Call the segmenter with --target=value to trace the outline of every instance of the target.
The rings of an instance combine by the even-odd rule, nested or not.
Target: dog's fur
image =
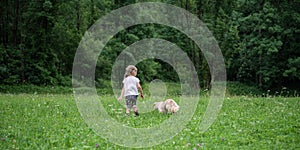
[[[156,109],[161,113],[173,113],[173,114],[177,112],[179,109],[179,107],[176,102],[172,99],[167,99],[167,100],[159,102],[155,102],[153,105],[154,109]]]

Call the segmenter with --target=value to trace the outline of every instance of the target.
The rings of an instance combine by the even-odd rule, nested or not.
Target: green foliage
[[[140,68],[138,72],[139,75],[138,75],[141,81],[146,82],[153,81],[151,80],[163,78],[163,75],[161,75],[161,70],[160,72],[161,66],[161,64],[153,60],[149,59],[137,64],[137,68]]]
[[[288,66],[287,66],[290,55],[288,57],[289,50],[291,47],[288,48],[286,47],[290,41],[286,40],[286,33],[289,33],[289,29],[284,22],[286,22],[286,15],[283,8],[290,4],[284,1],[280,3],[284,6],[283,7],[275,6],[269,2],[259,3],[255,4],[260,6],[251,11],[254,11],[249,14],[249,10],[241,11],[239,22],[241,23],[239,28],[242,39],[245,44],[245,49],[240,51],[241,56],[239,58],[240,65],[238,74],[238,80],[242,82],[257,84],[259,87],[264,89],[275,88],[285,85],[289,83],[291,79],[295,81],[299,82],[299,78],[283,78],[282,74],[287,75],[285,71]],[[290,11],[291,14],[297,14],[293,9],[291,10],[284,10],[286,11]],[[294,59],[300,53],[294,52],[298,54],[292,56]],[[298,46],[294,45],[293,49],[297,49]],[[251,5],[256,2],[252,1]]]
[[[299,38],[300,32],[299,26],[300,22],[299,1],[293,0],[285,0],[279,1],[269,0],[265,1],[249,0],[232,1],[228,0],[220,1],[215,0],[211,1],[205,0],[198,1],[194,0],[183,1],[155,0],[157,2],[163,2],[183,8],[198,16],[210,30],[216,38],[224,56],[227,72],[227,80],[232,81],[238,81],[243,83],[257,86],[263,90],[286,87],[299,88],[300,77],[299,72],[300,60],[299,62],[300,50]],[[113,10],[129,4],[133,4],[141,1],[132,0],[100,1],[52,1],[48,0],[42,1],[10,1],[6,0],[0,2],[1,15],[0,32],[0,84],[9,85],[32,84],[44,86],[54,85],[59,86],[70,86],[73,62],[78,44],[85,33],[98,19]],[[109,87],[105,81],[110,80],[112,67],[116,58],[125,48],[138,41],[147,38],[162,38],[175,44],[187,53],[194,65],[198,74],[201,88],[210,88],[211,77],[208,66],[201,49],[185,35],[173,28],[155,24],[141,24],[123,30],[111,38],[98,58],[95,75],[97,87]],[[179,82],[178,77],[172,66],[160,60],[148,60],[138,64],[141,79],[147,83],[157,78],[170,82]],[[124,66],[118,74],[123,74]],[[94,44],[98,41],[89,41]],[[99,45],[95,44],[95,49]]]
[[[226,88],[227,88],[226,94],[230,96],[241,96],[245,95],[252,96],[262,96],[263,92],[257,87],[252,85],[252,86],[237,82],[227,82]]]
[[[73,91],[74,90],[70,87],[64,86],[46,86],[28,85],[0,85],[0,93],[20,94],[24,93],[31,94],[63,94],[72,93]]]
[[[166,95],[167,97],[171,97],[176,96],[176,97],[181,95],[182,94],[181,89],[181,85],[179,83],[171,82],[166,82],[162,83],[165,84],[167,92]],[[151,96],[150,89],[150,84],[152,83],[145,83],[142,85],[143,89],[143,90],[145,94],[143,95],[150,96]]]
[[[293,79],[297,79],[300,78],[300,64],[299,66],[300,62],[300,57],[294,59],[292,58],[288,59],[288,62],[287,67],[288,65],[288,70],[285,70],[285,72],[283,74],[284,77],[289,77]]]

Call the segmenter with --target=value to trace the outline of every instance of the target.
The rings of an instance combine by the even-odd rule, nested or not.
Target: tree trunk
[[[22,17],[20,17],[20,36],[21,34],[20,39],[20,43],[21,47],[20,45],[21,55],[21,80],[24,84],[26,82],[25,75],[25,50],[24,52],[25,45],[23,45],[23,36],[22,38],[23,26]]]
[[[94,19],[95,13],[94,4],[94,0],[91,0],[90,7],[90,12],[91,10],[90,14],[91,12],[89,19],[89,27],[88,28],[93,25],[95,20]],[[115,0],[115,6],[117,2],[117,1],[118,0]]]
[[[262,68],[262,56],[263,50],[260,51],[262,51],[259,55],[259,80],[258,78],[259,82],[259,87],[262,87],[263,83],[263,79]],[[265,0],[260,0],[258,4],[259,6],[259,8],[263,9],[264,1]],[[261,29],[259,29],[259,34],[258,32],[260,38],[261,36]]]
[[[6,49],[8,45],[8,34],[7,32],[8,28],[7,24],[8,24],[9,13],[9,9],[7,9],[8,8],[9,8],[8,0],[3,1],[5,2],[1,2],[1,9],[5,10],[6,7],[6,9],[6,11],[0,11],[1,21],[0,29],[1,39],[0,44],[1,42]]]
[[[77,21],[76,19],[77,25],[76,23],[77,32],[80,33],[80,21],[81,23],[80,19],[81,21],[80,16],[80,1],[76,1],[76,7],[75,5],[76,9],[75,7],[76,11],[76,17]]]
[[[202,10],[203,6],[202,8],[202,2],[201,4],[202,0],[198,0],[197,2],[196,0],[196,14],[199,19],[202,20],[203,14],[203,8]]]
[[[259,82],[259,87],[262,87],[262,77],[263,79],[262,70],[262,51],[259,55],[259,80],[258,78]],[[259,37],[261,37],[261,29],[259,29]]]
[[[14,12],[15,10],[14,15],[15,13],[13,28],[13,35],[14,47],[17,48],[18,46],[18,27],[19,19],[18,21],[19,17],[19,0],[16,0],[14,4]]]

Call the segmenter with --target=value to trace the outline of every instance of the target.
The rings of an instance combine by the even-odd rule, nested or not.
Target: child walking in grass
[[[137,68],[133,65],[129,65],[126,69],[125,71],[122,90],[120,97],[119,96],[118,100],[121,101],[125,95],[126,105],[126,114],[128,115],[130,114],[130,110],[133,109],[136,116],[139,116],[138,110],[136,104],[137,98],[139,94],[138,91],[139,91],[142,98],[144,98],[143,92],[142,88],[140,84],[140,80],[136,77],[137,73]]]

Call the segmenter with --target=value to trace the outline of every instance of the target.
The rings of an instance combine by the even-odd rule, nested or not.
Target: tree
[[[245,44],[245,49],[241,51],[241,55],[239,61],[241,65],[239,69],[238,77],[240,81],[245,82],[251,82],[258,85],[262,88],[267,88],[276,87],[280,88],[280,86],[284,85],[286,81],[282,80],[283,76],[282,76],[284,68],[286,68],[287,61],[292,53],[297,54],[294,50],[295,46],[291,51],[285,45],[291,44],[286,39],[289,32],[290,28],[284,23],[286,18],[284,17],[285,13],[282,13],[289,7],[283,6],[286,8],[277,8],[269,2],[258,2],[256,5],[260,6],[260,10],[254,9],[255,12],[251,13],[248,12],[249,9],[242,13],[241,19],[239,20],[241,24],[239,28],[241,37]],[[293,39],[297,34],[289,34]],[[286,2],[282,3],[286,5],[290,6],[293,4],[286,4]],[[296,33],[298,32],[296,29]]]

